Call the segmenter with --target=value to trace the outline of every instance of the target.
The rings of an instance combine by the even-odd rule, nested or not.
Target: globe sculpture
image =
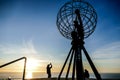
[[[94,31],[96,27],[97,21],[97,15],[95,9],[91,6],[93,5],[91,5],[87,2],[80,0],[75,0],[68,2],[63,5],[60,9],[57,15],[57,19],[56,23],[59,30],[62,35],[68,39],[72,39],[71,34],[71,32],[75,30],[74,23],[73,23],[76,18],[75,10],[78,9],[79,9],[80,13],[83,26],[84,30],[84,38],[86,38],[91,35]]]
[[[65,38],[70,39],[72,40],[71,44],[72,46],[65,61],[61,70],[59,74],[58,79],[59,80],[61,79],[61,76],[65,68],[68,61],[69,61],[67,70],[65,80],[68,80],[69,72],[70,74],[71,64],[72,66],[72,80],[85,80],[84,67],[82,59],[82,53],[84,53],[89,64],[90,64],[91,68],[94,73],[97,80],[102,80],[100,75],[97,70],[88,53],[84,46],[85,42],[84,43],[84,39],[89,37],[94,31],[96,27],[97,21],[97,15],[95,9],[89,3],[82,0],[71,0],[63,5],[60,9],[57,15],[57,19],[56,23],[58,28],[60,32]]]

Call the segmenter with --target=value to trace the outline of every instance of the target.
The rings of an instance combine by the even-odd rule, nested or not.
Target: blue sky
[[[60,63],[62,67],[62,65],[68,53],[71,46],[71,41],[63,37],[59,32],[56,25],[56,17],[59,10],[65,2],[69,1],[71,0],[0,0],[0,64],[13,60],[20,57],[25,56],[29,58],[31,57],[36,59],[43,64],[43,68],[44,67],[48,64],[46,63],[52,62],[54,65],[55,70],[56,70]],[[89,2],[96,10],[98,17],[98,21],[97,26],[95,31],[89,38],[85,39],[85,46],[90,55],[95,63],[95,64],[100,72],[120,72],[120,19],[120,11],[119,9],[120,5],[120,1],[118,0],[84,0]],[[88,65],[85,59],[84,58],[85,65],[86,63],[88,67]]]

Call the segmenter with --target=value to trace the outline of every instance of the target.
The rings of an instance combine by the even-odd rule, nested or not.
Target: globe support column
[[[75,51],[76,57],[76,76],[77,80],[84,80],[85,79],[84,76],[84,71],[82,59],[82,51],[81,46],[78,45],[78,48],[77,46]]]
[[[84,70],[82,60],[82,46],[81,48],[82,43],[81,45],[82,42],[78,42],[82,40],[79,40],[79,39],[77,35],[77,32],[73,31],[71,35],[72,35],[72,40],[73,38],[72,43],[72,44],[74,52],[75,57],[74,60],[73,65],[74,65],[75,65],[75,69],[74,66],[73,66],[74,67],[72,68],[76,70],[76,76],[77,80],[84,80],[85,79],[84,76]],[[74,74],[74,70],[73,71],[73,75]],[[72,76],[74,77],[74,75]],[[72,78],[72,80],[73,80],[73,79]]]

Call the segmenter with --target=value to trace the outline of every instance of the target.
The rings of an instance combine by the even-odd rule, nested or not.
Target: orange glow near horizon
[[[27,58],[26,69],[26,78],[31,78],[32,77],[32,73],[37,72],[42,72],[46,73],[46,67],[49,61],[47,60],[40,60],[36,58]],[[23,72],[24,61],[23,60],[18,62],[17,62],[14,64],[12,64],[2,68],[0,68],[0,72]],[[120,73],[120,68],[114,68],[112,65],[111,68],[108,64],[108,66],[101,66],[97,65],[97,69],[99,72],[100,73]],[[53,66],[53,69],[52,67],[51,72],[54,72],[52,73],[56,72],[60,72],[61,69],[63,65],[63,63],[56,63],[52,62]],[[91,69],[90,65],[86,62],[84,62],[84,69],[87,69],[90,73],[94,73],[93,72]],[[66,72],[67,68],[66,70],[67,67],[66,66],[64,72]],[[101,64],[99,62],[101,61],[95,63]],[[103,61],[102,59],[102,63],[105,63]]]
[[[33,58],[28,58],[26,65],[26,78],[28,79],[32,78],[32,73],[35,72],[36,68],[37,70],[38,65],[39,65],[37,60]]]
[[[32,58],[28,58],[26,65],[26,70],[29,71],[34,71],[38,66],[38,61],[37,60]]]
[[[33,77],[32,74],[32,72],[27,72],[26,74],[26,78],[29,79]]]

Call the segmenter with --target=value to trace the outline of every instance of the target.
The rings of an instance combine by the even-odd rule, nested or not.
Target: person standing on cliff
[[[51,78],[51,72],[52,64],[50,64],[52,63],[48,64],[46,68],[47,70],[48,78]]]

